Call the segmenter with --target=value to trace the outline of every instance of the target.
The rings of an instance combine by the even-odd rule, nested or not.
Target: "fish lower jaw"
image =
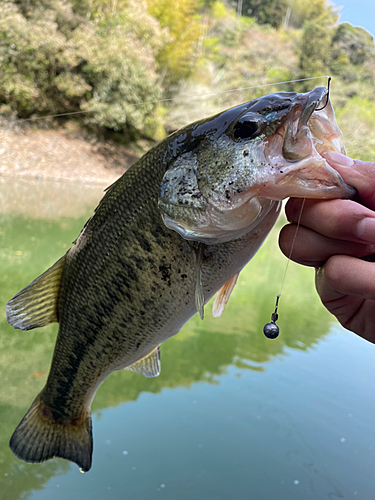
[[[259,195],[272,200],[282,200],[291,197],[295,197],[313,199],[323,199],[350,198],[355,194],[355,190],[346,184],[341,177],[326,161],[320,154],[316,153],[313,157],[309,156],[293,163],[289,163],[282,166],[279,161],[277,168],[273,168],[272,173],[267,181],[264,182],[259,188]]]

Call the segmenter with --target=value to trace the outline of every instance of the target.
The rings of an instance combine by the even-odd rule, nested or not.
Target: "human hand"
[[[339,173],[347,184],[357,189],[355,200],[306,200],[301,217],[301,225],[298,231],[291,258],[298,263],[316,268],[316,287],[323,304],[339,321],[344,327],[356,333],[368,341],[375,343],[375,261],[375,234],[375,163],[354,160],[335,152],[327,152],[324,156],[329,164]],[[286,214],[290,224],[282,229],[279,239],[280,248],[287,257],[289,255],[303,199],[291,198],[286,205]]]

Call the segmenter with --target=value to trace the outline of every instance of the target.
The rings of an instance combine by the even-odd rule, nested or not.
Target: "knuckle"
[[[327,226],[327,230],[330,234],[330,236],[339,239],[343,239],[358,240],[357,233],[357,226],[362,219],[366,216],[367,209],[361,205],[351,200],[335,200],[332,204],[328,205],[324,214],[321,214],[321,223]]]
[[[293,237],[292,234],[292,225],[285,225],[280,232],[279,237],[279,245],[281,250],[284,254],[288,253],[291,247],[291,242]]]
[[[296,222],[300,211],[301,210],[302,200],[297,198],[290,198],[285,207],[285,211],[287,219],[290,222]]]
[[[337,291],[341,291],[344,283],[346,279],[346,264],[352,257],[341,255],[332,255],[327,261],[324,266],[324,277],[327,285],[331,288]]]

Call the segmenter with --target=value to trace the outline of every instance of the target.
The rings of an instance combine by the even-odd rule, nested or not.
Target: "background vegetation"
[[[364,29],[345,23],[338,24],[338,12],[325,0],[242,0],[237,1],[189,0],[15,0],[0,3],[0,114],[20,118],[68,113],[86,112],[69,116],[83,128],[97,135],[110,132],[124,143],[144,137],[156,140],[186,123],[264,93],[279,90],[303,91],[323,82],[303,82],[275,87],[259,88],[198,98],[189,96],[330,74],[334,77],[332,98],[349,153],[360,158],[375,158],[375,47],[373,37]]]

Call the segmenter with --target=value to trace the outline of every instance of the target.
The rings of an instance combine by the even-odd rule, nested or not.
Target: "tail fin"
[[[91,418],[90,411],[80,419],[71,420],[67,423],[61,423],[55,420],[51,417],[49,409],[42,402],[39,394],[22,420],[12,435],[10,442],[10,448],[15,455],[26,462],[39,463],[54,457],[58,457],[66,459],[76,463],[83,472],[87,471],[91,468],[92,452],[93,447]]]

